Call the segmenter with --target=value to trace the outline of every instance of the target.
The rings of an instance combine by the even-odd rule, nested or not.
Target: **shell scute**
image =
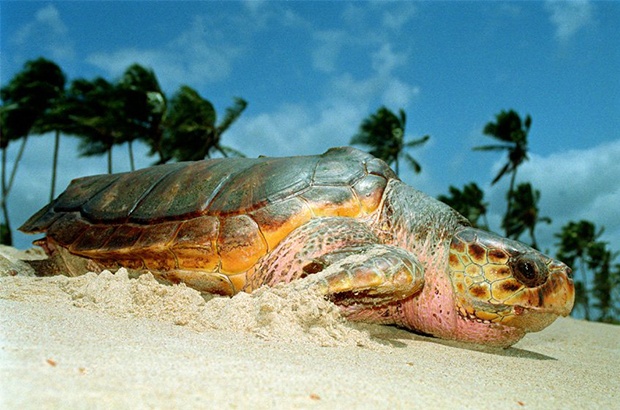
[[[389,179],[399,179],[395,173],[384,161],[374,157],[369,157],[365,163],[366,170],[368,174],[377,175]]]
[[[57,214],[61,216],[47,229],[47,235],[52,238],[58,243],[63,246],[68,246],[74,242],[80,235],[91,227],[91,224],[82,218],[78,212],[68,212],[70,213]]]
[[[142,250],[139,254],[144,263],[144,265],[148,270],[156,272],[163,272],[176,270],[178,266],[174,253],[164,246],[157,246],[147,250]]]
[[[374,175],[368,175],[358,181],[353,185],[353,189],[359,201],[363,211],[366,213],[370,213],[376,210],[380,203],[383,196],[383,193],[387,185],[387,178]]]
[[[152,248],[162,249],[174,239],[179,228],[182,222],[178,221],[173,221],[167,222],[149,225],[144,225],[142,234],[133,246],[136,250],[140,250]]]
[[[69,212],[78,210],[95,195],[104,190],[110,185],[120,178],[122,174],[113,174],[109,175],[100,175],[83,177],[72,180],[69,186],[56,200],[53,204],[56,211],[61,212]]]
[[[349,186],[314,186],[300,196],[308,203],[314,215],[319,216],[342,216],[355,217],[359,215],[361,211],[361,204]]]
[[[216,244],[219,232],[219,218],[210,216],[203,216],[185,221],[179,230],[174,241],[171,246],[171,250],[176,256],[179,266],[185,269],[201,269],[214,271],[218,269],[220,262]]]
[[[365,175],[365,169],[362,162],[364,156],[358,151],[355,152],[334,149],[321,156],[317,162],[312,181],[314,185],[350,185]],[[348,155],[343,155],[346,151]],[[339,160],[334,161],[334,157]]]
[[[168,175],[173,172],[181,166],[180,164],[171,164],[167,166],[157,166],[143,169],[133,172],[120,174],[120,177],[92,197],[85,203],[81,206],[82,214],[91,221],[98,222],[125,222],[134,210],[151,191],[159,183]],[[102,180],[108,179],[102,176]]]
[[[105,244],[104,248],[109,251],[127,251],[133,247],[143,232],[143,227],[133,224],[121,224],[123,225],[118,225]]]
[[[252,267],[258,260],[267,253],[268,247],[264,239],[256,222],[246,215],[238,215],[222,219],[217,244],[217,246],[221,260],[221,270],[226,273],[237,273],[245,271]]]
[[[198,216],[204,213],[220,185],[225,181],[225,177],[220,177],[221,173],[227,171],[237,165],[235,160],[233,164],[226,166],[227,162],[219,158],[214,160],[174,164],[169,165],[177,165],[161,182],[154,187],[130,215],[130,221],[142,224],[148,224],[171,219],[187,219]]]
[[[260,158],[247,162],[254,165],[235,172],[218,191],[209,208],[210,212],[224,216],[232,214],[246,213],[270,203],[286,199],[307,188],[310,184],[316,159],[312,157],[301,157],[287,160],[282,158]],[[282,172],[287,169],[290,172]]]
[[[91,251],[97,251],[103,248],[107,240],[116,228],[114,225],[91,225],[88,229],[84,229],[81,235],[77,239],[73,241],[69,247],[70,251],[80,253]]]
[[[311,210],[304,200],[298,197],[293,197],[286,200],[267,205],[250,213],[250,215],[258,225],[268,245],[269,250],[274,249],[280,241],[296,228],[302,225],[311,219],[313,215]]]

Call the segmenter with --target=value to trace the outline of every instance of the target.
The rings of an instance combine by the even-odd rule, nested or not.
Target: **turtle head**
[[[457,312],[463,319],[481,323],[495,323],[520,329],[525,332],[538,331],[549,325],[559,316],[567,316],[573,308],[575,291],[570,268],[561,262],[553,259],[519,242],[504,238],[492,233],[468,227],[456,232],[450,244],[449,265]]]

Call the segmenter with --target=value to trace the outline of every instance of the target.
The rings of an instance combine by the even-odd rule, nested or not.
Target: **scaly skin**
[[[443,205],[435,204],[409,207],[400,205],[428,200],[420,197],[419,193],[406,185],[394,182],[387,190],[383,212],[375,225],[380,235],[393,241],[416,255],[424,270],[424,284],[421,291],[409,297],[380,306],[363,306],[350,304],[344,309],[349,319],[394,324],[442,338],[505,347],[514,344],[528,332],[541,330],[550,324],[560,315],[569,315],[574,302],[574,287],[568,267],[521,243],[503,238],[491,233],[465,226],[457,215],[451,219],[447,213],[431,209]],[[424,215],[411,211],[419,209],[432,210]],[[390,221],[398,222],[390,226]]]

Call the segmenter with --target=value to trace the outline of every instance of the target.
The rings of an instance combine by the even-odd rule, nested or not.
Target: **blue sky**
[[[486,192],[492,226],[498,230],[507,180],[492,187],[490,182],[504,161],[503,154],[472,151],[472,147],[494,142],[481,131],[499,110],[512,108],[534,119],[529,137],[530,159],[519,171],[519,179],[529,181],[542,192],[541,213],[553,219],[553,226],[541,226],[537,234],[543,248],[553,248],[553,233],[569,220],[588,219],[606,228],[605,239],[620,251],[620,28],[620,2],[567,2],[268,2],[5,2],[0,3],[0,79],[3,86],[31,59],[42,56],[57,62],[70,79],[104,77],[113,81],[133,62],[153,68],[168,97],[183,83],[192,86],[222,113],[236,95],[250,102],[241,119],[225,134],[223,142],[251,156],[323,153],[330,146],[347,145],[363,119],[384,104],[392,110],[405,109],[408,115],[407,139],[429,134],[432,138],[424,147],[410,151],[424,169],[418,176],[402,166],[401,177],[408,183],[434,196],[475,180]],[[9,200],[12,223],[15,227],[46,203],[49,194],[52,136],[34,136],[30,140]],[[73,177],[106,172],[105,158],[77,159],[75,138],[63,137],[58,187],[62,190]],[[121,146],[114,151],[114,171],[128,171],[127,149]],[[137,163],[141,168],[153,162],[144,146],[136,147]],[[16,246],[27,247],[32,237],[16,234]],[[9,161],[13,161],[19,144],[9,146]]]

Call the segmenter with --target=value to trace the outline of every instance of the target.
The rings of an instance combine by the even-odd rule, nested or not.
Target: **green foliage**
[[[543,222],[549,224],[553,221],[548,217],[540,217],[539,212],[538,203],[540,199],[540,191],[533,189],[530,183],[520,183],[517,187],[514,193],[512,194],[513,204],[508,214],[504,215],[502,225],[505,230],[508,237],[518,239],[526,231],[528,232],[531,240],[531,246],[538,249],[538,246],[535,235],[535,230],[538,223]]]
[[[2,151],[1,178],[1,205],[4,222],[4,226],[8,233],[2,237],[3,241],[12,242],[7,202],[8,195],[12,187],[19,164],[25,148],[28,136],[33,130],[38,122],[62,96],[66,80],[64,74],[56,64],[43,58],[27,62],[24,66],[24,70],[15,75],[8,84],[0,89],[0,96],[2,100],[2,108],[0,112],[0,147]],[[7,179],[6,158],[6,152],[10,141],[22,139],[22,142],[9,177]]]
[[[584,220],[577,222],[570,222],[563,226],[561,232],[555,236],[559,239],[557,257],[573,267],[577,271],[575,275],[576,295],[575,305],[577,309],[581,309],[586,320],[595,320],[610,323],[620,323],[620,297],[618,293],[620,285],[620,264],[613,262],[617,255],[608,248],[608,244],[600,240],[603,229],[597,229],[594,223]],[[598,313],[595,317],[593,307]]]
[[[484,134],[499,141],[501,144],[497,144],[474,147],[474,150],[489,151],[506,151],[508,155],[508,160],[492,181],[492,185],[496,183],[505,175],[510,174],[511,176],[509,188],[507,195],[507,206],[506,215],[511,215],[511,209],[513,205],[513,200],[517,171],[519,166],[528,159],[527,152],[528,135],[531,125],[532,119],[528,114],[524,120],[513,110],[506,111],[502,110],[496,117],[496,121],[487,123],[483,130]],[[510,236],[506,228],[506,236]]]
[[[492,151],[506,151],[508,154],[508,161],[502,168],[492,182],[493,185],[505,175],[509,173],[516,174],[516,170],[522,163],[528,159],[527,152],[527,138],[532,122],[531,118],[528,114],[524,120],[513,110],[506,111],[502,110],[496,117],[496,121],[487,123],[483,130],[484,134],[498,140],[501,144],[488,145],[476,147],[473,150]]]
[[[429,140],[430,136],[425,136],[419,139],[406,142],[404,140],[406,125],[406,114],[402,108],[397,115],[385,107],[380,107],[376,113],[363,120],[358,133],[352,137],[350,143],[353,145],[364,145],[370,147],[369,153],[383,160],[390,165],[394,165],[395,171],[398,176],[399,172],[399,162],[401,158],[403,159],[411,166],[415,173],[421,172],[421,165],[410,154],[405,151],[408,148],[412,148],[423,144]]]
[[[93,80],[79,79],[73,81],[67,93],[63,110],[66,115],[70,120],[64,129],[66,133],[78,136],[82,139],[78,149],[81,156],[99,156],[107,153],[108,173],[112,173],[112,149],[114,145],[126,142],[125,134],[123,132],[127,125],[127,117],[124,113],[124,102],[121,97],[122,93],[117,86],[103,78],[99,77]]]
[[[484,192],[480,189],[476,183],[472,182],[463,187],[462,191],[453,186],[449,186],[449,196],[442,195],[438,196],[438,199],[455,209],[462,215],[466,217],[474,227],[488,230],[488,222],[486,219],[487,208],[488,204],[484,202]],[[479,221],[482,217],[483,221]]]
[[[171,159],[171,154],[164,151],[163,143],[164,133],[164,126],[163,122],[167,111],[167,99],[160,86],[154,71],[136,64],[132,64],[124,73],[118,84],[124,104],[125,115],[128,116],[123,138],[129,143],[130,153],[130,158],[134,158],[131,149],[131,143],[137,139],[143,140],[151,147],[150,155],[158,155],[160,160],[156,163],[165,163]]]
[[[617,257],[600,238],[603,233],[603,229],[597,229],[593,222],[583,220],[578,222],[570,222],[563,226],[561,232],[555,236],[559,239],[557,257],[563,260],[576,270],[576,295],[575,302],[576,306],[583,310],[586,320],[594,320],[610,323],[619,323],[620,309],[620,297],[618,290],[620,283],[620,264],[613,262]],[[596,317],[593,313],[593,307],[599,313]]]
[[[166,120],[166,130],[163,143],[164,148],[174,158],[179,161],[198,160],[210,157],[215,150],[225,157],[230,154],[242,155],[231,148],[221,145],[221,135],[236,121],[247,106],[247,102],[239,98],[235,99],[235,104],[227,109],[224,118],[221,123],[217,125],[217,116],[213,104],[199,95],[197,91],[187,86],[182,86],[178,92],[172,97]]]

